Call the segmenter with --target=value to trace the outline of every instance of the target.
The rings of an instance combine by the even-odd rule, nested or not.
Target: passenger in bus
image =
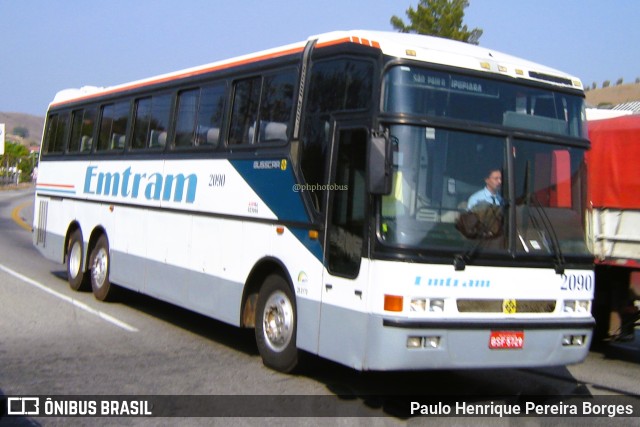
[[[502,173],[500,168],[493,168],[488,171],[488,173],[485,179],[485,187],[470,196],[467,203],[467,209],[470,210],[478,205],[483,204],[502,206],[503,200],[499,192],[502,182]]]

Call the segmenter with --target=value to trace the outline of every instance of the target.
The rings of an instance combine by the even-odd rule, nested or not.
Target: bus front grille
[[[461,313],[504,313],[505,300],[499,299],[457,299],[457,309]],[[556,304],[556,300],[528,300],[516,299],[515,302],[515,309],[514,313],[550,313],[555,310]]]

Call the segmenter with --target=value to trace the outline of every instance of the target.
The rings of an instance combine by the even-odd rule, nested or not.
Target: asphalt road
[[[295,375],[285,375],[269,370],[262,365],[251,331],[241,330],[150,298],[127,291],[119,303],[100,303],[90,293],[74,292],[67,285],[64,265],[44,260],[32,245],[29,227],[32,221],[33,189],[0,191],[0,396],[51,395],[134,395],[209,396],[232,395],[264,396],[235,401],[238,405],[247,405],[247,415],[253,415],[251,409],[262,401],[278,406],[278,399],[268,400],[265,396],[325,396],[315,403],[331,405],[338,401],[344,408],[371,418],[279,418],[278,425],[430,425],[437,421],[437,425],[506,425],[510,420],[495,418],[406,418],[393,408],[408,407],[413,395],[465,395],[508,400],[524,395],[546,396],[551,401],[575,396],[610,395],[640,395],[640,350],[634,344],[600,353],[592,351],[584,363],[574,366],[532,370],[496,370],[378,373],[360,373],[333,363],[308,356],[306,369]],[[2,417],[0,425],[261,425],[273,419],[255,418],[90,418]],[[612,421],[606,417],[581,420],[574,418],[547,418],[540,422],[545,425],[587,425]],[[637,425],[637,419],[614,419],[621,425]],[[527,417],[524,423],[539,422]]]

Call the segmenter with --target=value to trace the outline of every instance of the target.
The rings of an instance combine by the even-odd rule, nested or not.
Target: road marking
[[[18,206],[12,211],[12,215],[11,216],[14,221],[15,222],[21,227],[26,230],[30,232],[32,231],[32,227],[28,224],[21,218],[20,213],[25,207],[31,204],[33,204],[33,201],[29,201],[22,204]]]
[[[26,283],[52,295],[88,313],[98,317],[118,327],[130,332],[138,332],[138,329],[114,317],[99,310],[94,309],[84,303],[53,290],[42,284],[7,267],[1,264],[0,265],[0,270],[5,272]]]

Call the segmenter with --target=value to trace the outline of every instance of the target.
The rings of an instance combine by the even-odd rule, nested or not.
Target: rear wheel
[[[80,229],[76,229],[72,233],[69,239],[66,256],[67,276],[70,287],[74,290],[88,290],[89,286],[89,276],[84,269],[84,262],[83,239]]]
[[[281,275],[273,274],[267,277],[260,290],[256,310],[256,342],[264,364],[268,367],[278,371],[287,373],[292,371],[298,363],[298,350],[296,346],[297,316],[294,296],[285,279]]]
[[[101,301],[105,301],[112,300],[116,294],[115,286],[111,284],[109,279],[110,263],[109,244],[105,235],[101,235],[98,239],[91,253],[90,260],[90,277],[92,290],[95,298]]]

